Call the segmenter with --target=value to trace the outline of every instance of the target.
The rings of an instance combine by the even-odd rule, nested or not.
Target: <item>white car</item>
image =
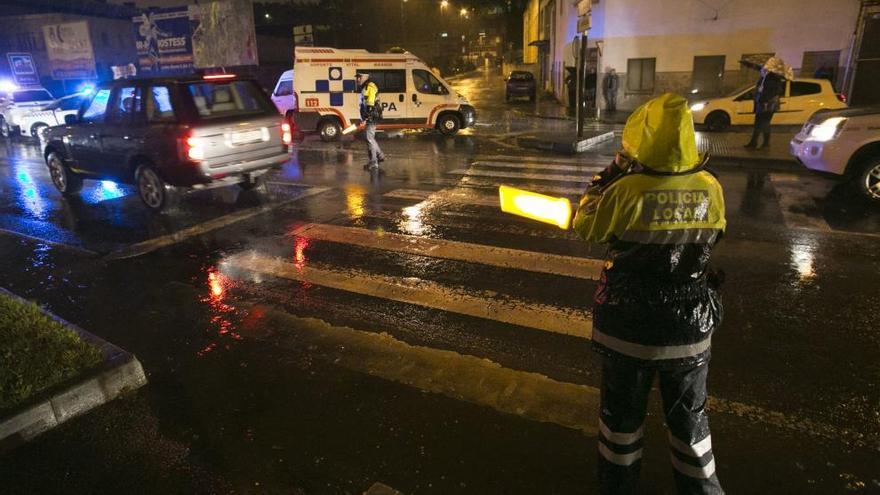
[[[272,93],[271,98],[281,114],[291,119],[290,113],[296,108],[296,98],[293,89],[293,70],[286,70],[280,77]]]
[[[80,93],[61,98],[46,106],[39,110],[28,113],[19,118],[18,125],[21,135],[27,137],[39,138],[42,130],[46,128],[58,125],[63,125],[65,122],[65,115],[76,115],[85,94]]]
[[[880,203],[880,107],[875,106],[819,113],[811,118],[790,142],[790,152],[802,165],[811,170],[850,180],[861,194],[874,201]]]
[[[19,119],[26,114],[50,104],[56,99],[45,88],[13,88],[0,94],[0,135],[6,138],[10,138],[19,132]]]
[[[804,123],[818,110],[846,108],[845,98],[841,94],[836,94],[829,80],[821,79],[796,78],[792,81],[786,81],[785,90],[780,100],[780,110],[774,114],[772,124],[791,125],[799,125]],[[694,103],[691,107],[695,124],[705,124],[710,131],[721,131],[732,125],[754,125],[754,85],[749,85],[734,92],[727,96]]]

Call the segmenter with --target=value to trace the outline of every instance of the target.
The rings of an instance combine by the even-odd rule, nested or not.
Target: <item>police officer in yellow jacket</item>
[[[357,71],[356,76],[356,81],[361,90],[360,107],[361,119],[365,127],[365,133],[368,149],[369,160],[364,169],[372,171],[378,171],[380,162],[384,161],[385,156],[378,144],[376,140],[376,127],[381,119],[381,103],[378,99],[378,86],[373,82],[369,80],[370,73]]]
[[[718,290],[719,278],[708,266],[711,251],[726,229],[725,210],[721,186],[697,153],[691,113],[683,96],[665,94],[642,105],[628,118],[623,134],[623,153],[596,179],[581,202],[574,220],[574,228],[585,241],[609,244],[606,262],[594,300],[592,346],[604,358],[599,427],[599,471],[600,493],[633,493],[638,483],[647,401],[653,381],[657,375],[665,410],[673,470],[680,494],[723,494],[716,471],[706,410],[707,391],[706,382],[712,333],[722,321],[722,307]]]

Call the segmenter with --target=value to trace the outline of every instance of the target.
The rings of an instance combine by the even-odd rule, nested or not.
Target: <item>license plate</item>
[[[258,130],[245,131],[233,132],[231,136],[231,140],[232,144],[236,145],[257,142],[262,141],[263,135],[262,131],[258,129]]]

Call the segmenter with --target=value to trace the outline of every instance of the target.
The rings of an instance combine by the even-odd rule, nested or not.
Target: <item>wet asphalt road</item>
[[[128,187],[107,183],[89,184],[79,200],[62,201],[52,186],[34,142],[0,143],[0,285],[42,304],[67,319],[137,354],[151,384],[0,458],[1,493],[362,493],[377,481],[407,493],[594,493],[598,361],[589,348],[584,320],[596,282],[589,269],[560,273],[549,267],[589,267],[604,251],[577,241],[570,233],[501,214],[493,204],[495,187],[503,183],[575,198],[584,178],[606,163],[615,143],[579,157],[545,156],[515,148],[515,135],[534,130],[566,130],[567,122],[524,118],[517,113],[527,102],[505,105],[498,75],[481,73],[455,83],[477,108],[480,125],[453,138],[407,132],[381,141],[388,156],[383,176],[370,176],[360,168],[367,158],[361,139],[327,145],[308,136],[261,190],[244,194],[233,188],[189,195],[175,213],[148,215]],[[880,208],[852,198],[849,189],[791,168],[719,161],[717,168],[727,201],[729,233],[716,250],[714,263],[728,274],[723,291],[727,319],[716,335],[710,376],[713,440],[719,476],[729,493],[880,493],[880,339],[876,314],[880,296]],[[674,493],[658,395],[652,395],[643,478],[645,494]]]

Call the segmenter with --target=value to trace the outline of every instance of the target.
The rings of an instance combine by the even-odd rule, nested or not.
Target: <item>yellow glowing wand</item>
[[[562,229],[569,229],[571,221],[571,205],[568,199],[548,196],[507,186],[501,185],[499,189],[500,206],[502,211],[534,220],[555,225]]]

